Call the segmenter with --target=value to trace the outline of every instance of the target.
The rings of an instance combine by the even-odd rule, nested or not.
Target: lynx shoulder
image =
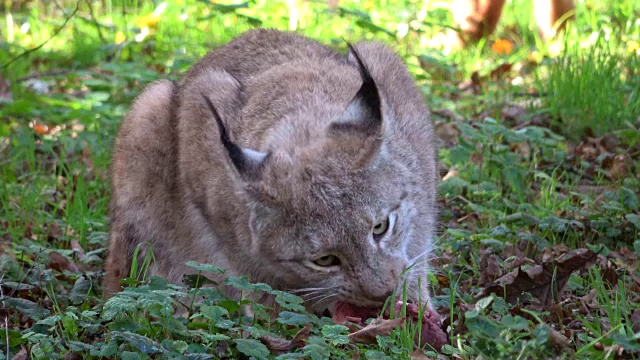
[[[137,98],[123,122],[115,144],[113,156],[110,248],[108,254],[105,293],[120,291],[120,280],[130,274],[133,256],[139,256],[138,265],[151,250],[154,261],[147,271],[177,284],[190,269],[185,263],[190,260],[213,264],[226,269],[228,274],[242,275],[282,290],[294,290],[307,297],[310,308],[321,310],[337,302],[373,307],[381,305],[389,295],[406,284],[411,301],[429,301],[426,277],[436,223],[436,143],[428,109],[406,67],[394,52],[378,42],[364,42],[351,46],[347,54],[338,53],[317,42],[295,34],[273,30],[252,30],[206,55],[177,82],[159,81],[148,86]]]

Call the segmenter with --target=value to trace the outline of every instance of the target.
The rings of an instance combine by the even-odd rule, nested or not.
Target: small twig
[[[86,3],[89,9],[91,20],[95,27],[98,32],[99,37],[103,43],[107,43],[106,42],[104,35],[103,35],[101,27],[96,17],[95,16],[90,0],[85,0]]]
[[[52,76],[61,75],[65,75],[69,73],[75,71],[72,69],[56,69],[58,70],[53,70],[49,71],[32,73],[30,74],[16,79],[15,82],[21,82],[37,78],[49,77]]]
[[[29,268],[25,273],[18,283],[17,286],[12,289],[6,297],[1,293],[0,294],[0,301],[4,303],[5,300],[10,297],[14,295],[19,289],[21,284],[25,284],[25,281],[30,272],[34,269],[36,265],[36,261],[40,258],[40,254],[41,254],[43,250],[41,250],[36,256],[33,260]]]
[[[1,67],[5,69],[13,63],[19,59],[29,54],[38,50],[48,43],[51,40],[55,37],[65,28],[67,24],[75,15],[78,12],[81,0],[78,0],[75,8],[71,15],[66,18],[64,22],[59,28],[55,30],[51,37],[50,37],[42,43],[37,46],[26,51],[15,57]]]

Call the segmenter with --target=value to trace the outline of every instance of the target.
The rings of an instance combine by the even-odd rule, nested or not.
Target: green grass
[[[99,294],[107,242],[110,150],[118,125],[131,102],[146,84],[159,78],[176,78],[210,49],[257,25],[289,30],[291,17],[299,16],[294,30],[344,51],[344,40],[375,39],[391,44],[405,59],[432,110],[450,109],[457,117],[434,115],[435,122],[458,131],[453,143],[439,151],[443,166],[458,173],[440,185],[442,229],[432,282],[436,307],[448,318],[450,343],[440,351],[447,358],[547,358],[559,353],[565,358],[613,358],[618,351],[628,358],[640,357],[634,310],[640,306],[639,238],[640,100],[640,6],[631,1],[579,1],[576,21],[563,36],[547,44],[537,37],[533,20],[530,1],[514,0],[506,4],[502,21],[493,36],[464,50],[429,43],[454,25],[449,10],[439,2],[393,1],[340,2],[341,9],[329,10],[325,2],[294,1],[291,9],[283,2],[258,1],[216,4],[205,1],[173,1],[146,30],[140,20],[153,13],[162,2],[134,1],[81,1],[35,2],[25,5],[6,3],[1,21],[0,67],[29,49],[45,44],[2,68],[0,81],[9,80],[12,100],[0,100],[0,305],[1,334],[9,334],[9,355],[26,348],[33,359],[77,354],[82,357],[163,358],[201,357],[267,357],[268,351],[260,339],[267,335],[289,340],[307,324],[313,324],[305,344],[280,358],[343,358],[358,355],[364,359],[411,358],[415,327],[400,329],[370,345],[350,345],[347,328],[303,312],[298,297],[231,277],[226,283],[252,293],[267,293],[277,298],[283,312],[272,320],[263,305],[255,305],[256,319],[248,319],[238,310],[252,300],[232,301],[213,288],[203,288],[204,276],[191,277],[186,288],[178,288],[159,279],[138,277],[152,263],[152,252],[132,269],[128,290],[105,303]],[[486,253],[494,253],[497,266],[506,272],[515,257],[527,258],[521,271],[557,258],[574,247],[599,251],[597,264],[572,274],[560,295],[561,309],[538,305],[534,296],[527,301],[510,304],[502,294],[483,295]],[[515,45],[511,54],[493,53],[491,46],[496,39],[507,39]],[[551,328],[570,339],[569,347],[558,345]],[[616,140],[614,147],[603,152],[601,134]],[[473,77],[478,80],[476,92],[458,86]],[[188,317],[174,316],[172,308],[186,304]],[[212,266],[193,264],[202,274],[219,271]],[[521,110],[515,118],[505,113],[505,104]],[[503,63],[512,67],[504,75],[494,72]],[[53,251],[72,261],[80,270],[62,262]],[[44,83],[50,89],[45,93],[33,89]],[[78,12],[61,28],[78,4]]]

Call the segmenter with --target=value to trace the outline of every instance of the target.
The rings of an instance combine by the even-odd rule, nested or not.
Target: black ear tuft
[[[244,150],[234,143],[231,140],[228,132],[222,121],[221,116],[209,98],[203,94],[203,97],[217,124],[220,135],[221,142],[226,150],[232,163],[242,177],[246,179],[255,180],[264,162],[268,156],[268,154],[264,154],[251,150]]]
[[[356,100],[358,97],[364,104],[369,113],[370,121],[375,125],[379,126],[382,122],[381,97],[377,86],[370,72],[356,48],[351,43],[347,42],[350,52],[355,58],[358,64],[358,67],[363,83],[356,96]]]

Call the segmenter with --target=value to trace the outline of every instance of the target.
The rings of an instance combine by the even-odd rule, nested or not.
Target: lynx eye
[[[379,238],[381,237],[388,231],[390,222],[388,217],[382,221],[374,226],[372,230],[374,237]]]
[[[314,264],[321,267],[327,267],[336,266],[340,265],[340,260],[337,256],[331,255],[326,255],[313,260]]]

